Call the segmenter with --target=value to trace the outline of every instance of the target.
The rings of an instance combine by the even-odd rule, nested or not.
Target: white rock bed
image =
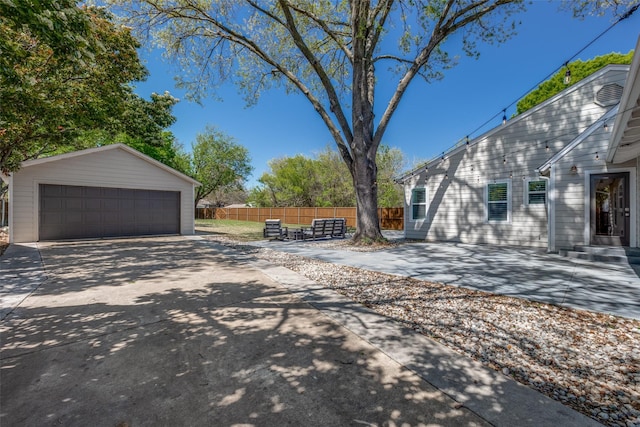
[[[607,425],[613,426],[640,427],[640,321],[535,302],[403,277],[336,265],[269,249],[245,246],[227,239],[208,236],[208,238],[243,251],[250,251],[254,256],[288,268],[308,278],[333,289],[383,315],[398,321],[462,354],[466,355]],[[343,242],[327,242],[324,246],[340,246],[344,249],[362,250]]]

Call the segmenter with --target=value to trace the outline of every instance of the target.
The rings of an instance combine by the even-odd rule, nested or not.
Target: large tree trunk
[[[354,163],[354,169],[353,174],[356,191],[357,215],[356,219],[357,229],[352,240],[359,243],[369,243],[383,239],[380,228],[378,212],[377,175],[377,170],[375,162],[370,160],[367,156],[356,156]]]
[[[370,8],[369,0],[359,0],[351,2],[352,12],[353,67],[352,106],[353,141],[351,141],[352,159],[350,167],[355,189],[357,206],[357,228],[354,238],[355,242],[369,243],[383,239],[380,229],[378,216],[376,152],[379,144],[374,139],[374,115],[373,111],[375,80],[374,67],[372,57],[374,49],[370,45],[371,28],[368,24]]]

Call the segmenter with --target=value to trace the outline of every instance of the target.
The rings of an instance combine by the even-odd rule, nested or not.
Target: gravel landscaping
[[[433,339],[571,407],[608,426],[640,427],[640,321],[535,302],[403,277],[342,266],[263,248],[256,248],[228,239],[210,235],[205,237],[295,271],[348,297]],[[350,246],[348,241],[326,242],[326,246],[340,246],[346,250],[375,250],[380,248],[364,249]]]

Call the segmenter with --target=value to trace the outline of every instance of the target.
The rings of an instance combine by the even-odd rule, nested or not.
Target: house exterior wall
[[[556,189],[555,214],[555,250],[564,249],[572,249],[576,246],[590,244],[590,175],[611,172],[630,172],[630,180],[637,182],[637,159],[620,164],[611,164],[606,162],[604,156],[609,144],[610,134],[602,128],[592,134],[556,163],[554,175]],[[636,207],[636,211],[631,213],[637,217],[637,198],[632,188],[630,192],[631,201]],[[572,165],[577,167],[577,173],[571,172]]]
[[[431,241],[449,241],[471,243],[502,244],[516,246],[530,246],[544,248],[547,244],[547,214],[545,205],[526,205],[525,200],[525,189],[529,179],[537,179],[533,171],[542,162],[536,161],[535,146],[518,153],[511,153],[513,158],[522,157],[519,161],[523,162],[529,153],[529,160],[517,166],[508,164],[512,161],[508,155],[504,164],[500,148],[505,146],[499,141],[495,146],[495,151],[476,146],[459,152],[443,161],[435,170],[431,167],[427,174],[423,173],[413,178],[406,187],[405,234],[407,238]],[[494,181],[507,181],[510,186],[511,220],[503,223],[491,223],[487,221],[486,203],[486,187]],[[423,185],[427,190],[427,216],[425,220],[412,220],[411,215],[411,189]]]
[[[194,191],[193,184],[136,156],[121,149],[111,149],[24,167],[11,175],[12,183],[11,205],[13,214],[10,227],[13,243],[38,241],[39,184],[77,185],[86,186],[173,191],[180,191],[180,234],[194,234]]]
[[[413,239],[432,241],[451,241],[469,243],[480,243],[547,248],[549,243],[548,222],[549,199],[545,205],[529,205],[526,201],[527,181],[542,179],[536,170],[598,120],[611,106],[604,107],[594,102],[596,92],[606,84],[615,83],[623,86],[629,67],[609,66],[545,102],[478,138],[447,153],[444,157],[428,163],[427,170],[421,169],[411,177],[405,177],[405,237]],[[488,222],[486,195],[488,183],[507,181],[510,187],[510,220],[505,222]],[[557,225],[564,227],[576,219],[562,217],[575,210],[574,201],[580,200],[584,203],[582,187],[569,183],[561,190],[567,204],[563,212],[556,212]],[[412,189],[423,186],[427,189],[427,217],[423,220],[413,220],[411,208]],[[602,159],[606,151],[606,141],[603,140]]]

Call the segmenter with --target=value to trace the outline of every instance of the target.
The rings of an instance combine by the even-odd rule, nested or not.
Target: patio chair
[[[282,240],[286,238],[288,233],[287,227],[282,228],[280,219],[265,219],[265,226],[263,230],[263,237],[268,238],[274,238]]]

